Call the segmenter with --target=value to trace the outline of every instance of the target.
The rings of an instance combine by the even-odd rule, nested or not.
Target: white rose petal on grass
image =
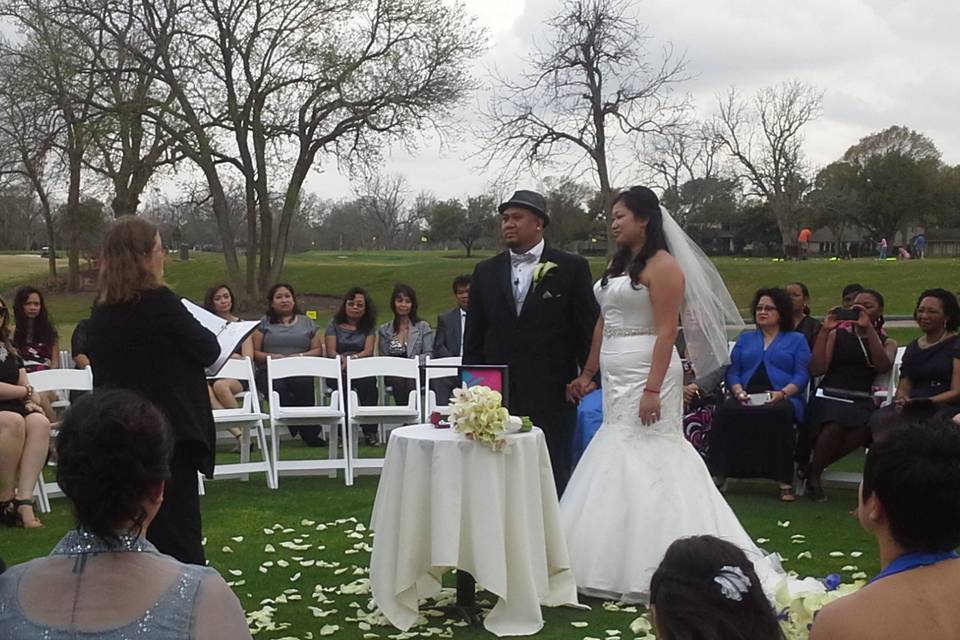
[[[849,572],[852,571],[858,571],[859,567],[855,565],[846,565],[841,568],[841,571]]]
[[[289,567],[289,562],[283,559],[279,559],[277,562],[277,565],[284,568]]]
[[[273,529],[268,528],[264,528],[262,532],[266,535],[273,535],[274,531]]]
[[[345,568],[340,568],[335,570],[334,573],[336,575],[340,575],[346,572],[348,569],[344,567]]]
[[[605,630],[605,634],[606,633],[608,637],[619,636],[622,634],[619,630]]]
[[[792,540],[793,539],[804,539],[807,537],[803,534],[794,534],[790,536]]]
[[[582,621],[574,621],[570,623],[571,626],[577,628],[584,628],[588,626],[588,622]]]
[[[802,552],[797,555],[797,559],[812,559],[812,553],[809,551],[805,551],[803,552]]]
[[[290,579],[291,582],[294,582],[300,579],[301,575],[301,572],[296,572]]]
[[[282,532],[286,534],[292,533],[296,530],[292,528],[287,527],[289,528],[286,528],[282,529]]]
[[[777,526],[783,528],[787,528],[791,525],[789,520],[785,521],[779,521],[778,519]]]
[[[258,567],[258,571],[263,574],[267,574],[268,573],[268,569],[265,567],[261,565],[262,566]]]
[[[332,635],[340,629],[339,625],[324,625],[319,632],[321,636],[327,636]]]
[[[860,580],[865,579],[868,577],[866,573],[861,571],[862,572],[853,573],[851,577],[855,580]]]
[[[846,553],[839,551],[833,551],[828,553],[828,555],[835,558],[844,557]]]
[[[233,552],[232,548],[228,546],[225,546],[220,550],[224,553],[231,553]]]
[[[306,559],[308,560],[304,560],[300,561],[300,565],[304,567],[310,567],[312,566],[317,562],[313,559]]]
[[[265,553],[275,553],[276,549],[273,545],[269,543],[265,545],[264,550]]]
[[[201,541],[202,546],[206,546],[207,544],[207,537],[203,537]]]
[[[242,570],[234,569],[229,569],[228,572],[231,575],[236,576],[240,576],[243,574]]]
[[[368,623],[361,621],[357,625],[360,630],[365,631],[370,631],[372,626]]]
[[[633,620],[630,625],[630,630],[635,634],[647,633],[652,631],[652,625],[646,617],[640,616]]]
[[[766,538],[757,538],[756,541],[757,544],[765,544],[770,542],[770,539]]]
[[[854,558],[858,558],[862,556],[864,552],[858,551],[854,551],[850,553],[850,556]]]
[[[243,542],[244,538],[244,536],[235,536],[231,538],[231,540],[238,543]]]
[[[303,519],[299,522],[301,526],[310,527],[314,526],[316,524],[314,520]]]

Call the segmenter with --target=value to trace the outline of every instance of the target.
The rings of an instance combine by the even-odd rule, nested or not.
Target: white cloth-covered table
[[[496,595],[499,599],[484,621],[485,628],[498,636],[535,634],[544,626],[540,606],[578,605],[576,587],[560,525],[558,501],[543,432],[538,429],[507,436],[510,442],[505,451],[496,452],[449,429],[437,429],[430,425],[418,425],[392,430],[370,524],[375,533],[370,570],[373,599],[392,624],[405,631],[417,621],[419,599],[438,595],[442,573],[454,567],[471,573],[479,585]]]

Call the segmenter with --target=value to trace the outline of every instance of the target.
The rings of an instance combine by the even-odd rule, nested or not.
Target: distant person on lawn
[[[857,513],[862,527],[877,539],[882,569],[865,587],[828,605],[817,614],[810,636],[811,640],[890,640],[904,638],[915,640],[952,640],[960,637],[960,609],[957,605],[957,595],[960,591],[960,567],[955,550],[960,544],[960,434],[955,427],[939,424],[939,418],[923,425],[906,417],[887,438],[869,449],[865,462]]]

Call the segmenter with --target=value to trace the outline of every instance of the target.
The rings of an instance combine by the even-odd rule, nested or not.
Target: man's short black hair
[[[863,501],[875,494],[886,511],[893,539],[907,551],[942,552],[951,551],[960,546],[960,429],[938,417],[930,419],[912,417],[908,415],[895,430],[869,448],[864,467],[862,489]]]
[[[459,289],[465,287],[469,287],[471,283],[471,275],[467,274],[461,274],[456,277],[453,282],[452,286],[452,290],[455,295]]]

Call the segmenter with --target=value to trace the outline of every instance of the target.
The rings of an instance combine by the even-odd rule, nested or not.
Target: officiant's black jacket
[[[200,324],[185,308],[176,294],[166,287],[141,291],[140,300],[131,304],[97,305],[93,310],[88,326],[88,353],[93,371],[95,388],[112,387],[132,390],[140,393],[158,407],[167,419],[175,436],[175,444],[199,451],[198,470],[212,478],[216,435],[204,368],[214,363],[220,353],[219,343],[214,335]]]
[[[525,415],[571,407],[565,400],[565,386],[578,375],[589,354],[590,344],[599,309],[592,288],[592,278],[587,261],[583,258],[546,246],[539,262],[554,262],[557,266],[537,284],[532,282],[519,316],[516,312],[509,252],[504,252],[477,265],[472,276],[468,311],[465,328],[463,364],[509,364],[510,393],[508,400],[512,414]]]

